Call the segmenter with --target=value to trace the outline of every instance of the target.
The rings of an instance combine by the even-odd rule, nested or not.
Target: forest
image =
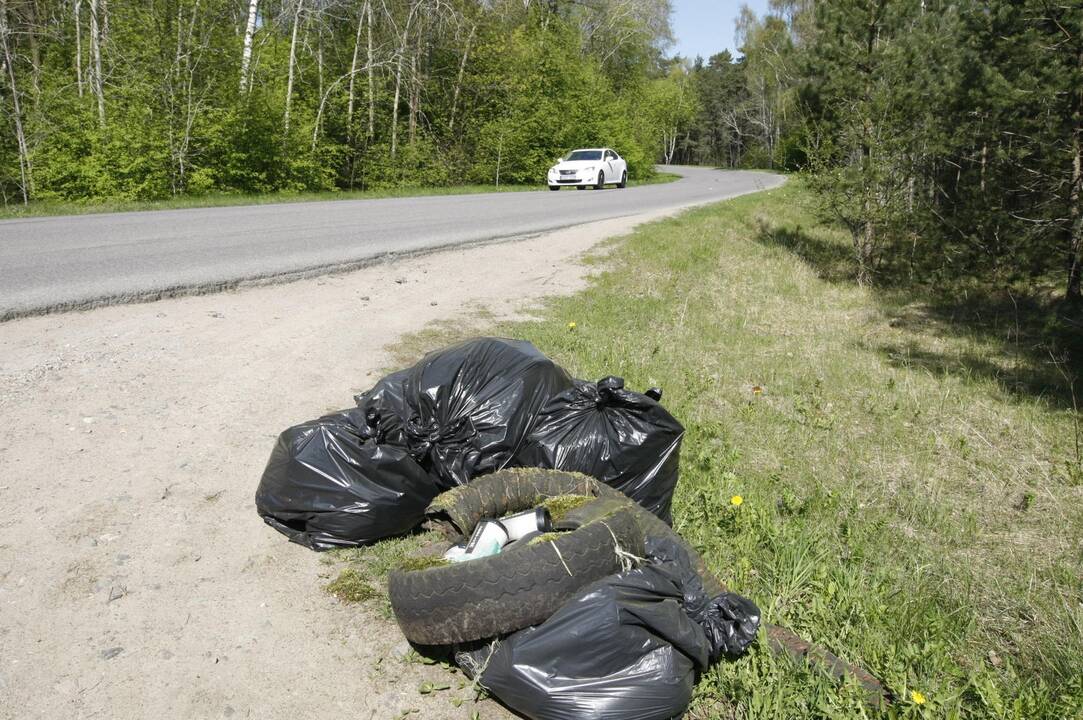
[[[801,171],[818,191],[826,215],[846,228],[852,240],[855,278],[863,284],[927,284],[965,293],[967,280],[1058,297],[1079,308],[1083,264],[1083,2],[1067,0],[774,0],[764,18],[744,11],[736,27],[742,58],[725,53],[683,64],[675,71],[695,104],[669,148],[674,161],[730,167],[765,167]],[[1079,337],[1083,327],[1069,328]]]
[[[523,0],[0,0],[0,50],[4,130],[0,158],[0,187],[6,204],[42,199],[149,199],[214,191],[242,193],[478,183],[536,183],[557,156],[578,144],[606,144],[621,148],[636,174],[652,173],[659,119],[650,112],[661,48],[669,40],[669,0],[607,0],[584,2]]]
[[[801,172],[819,193],[823,213],[849,231],[855,278],[863,284],[956,284],[962,279],[1045,288],[1078,305],[1083,274],[1083,5],[1076,0],[773,0],[765,16],[744,9],[735,28],[718,28],[720,48],[733,30],[740,51],[699,58],[672,56],[671,0],[0,0],[0,196],[5,206],[42,200],[152,199],[213,193],[253,193],[537,182],[553,159],[576,145],[616,146],[629,161],[632,177],[649,177],[656,161]]]

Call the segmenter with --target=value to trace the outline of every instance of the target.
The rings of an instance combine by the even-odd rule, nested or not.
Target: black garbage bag
[[[533,720],[668,720],[682,714],[691,698],[697,673],[708,667],[709,649],[704,631],[685,614],[679,569],[669,565],[652,564],[600,580],[581,591],[541,625],[521,630],[492,646],[456,655],[456,661],[472,674],[480,673],[479,683],[513,710]]]
[[[421,522],[426,506],[441,491],[438,484],[403,448],[379,444],[370,437],[358,411],[354,409],[330,415],[288,429],[280,435],[262,477],[255,497],[257,510],[267,523],[287,536],[290,540],[315,550],[360,545],[409,531]]]
[[[743,655],[756,638],[761,620],[759,608],[750,600],[733,592],[724,592],[712,598],[707,595],[701,579],[684,547],[673,539],[647,536],[644,542],[645,552],[650,559],[667,567],[679,577],[685,613],[701,627],[707,638],[709,647],[709,662],[713,664],[723,658],[734,659]]]
[[[415,459],[447,488],[462,484],[477,476],[505,467],[519,451],[540,410],[556,395],[572,386],[569,375],[528,342],[497,338],[478,338],[427,355],[413,367],[395,373],[379,381],[371,390],[356,397],[356,402],[377,442],[405,447]]]
[[[679,452],[684,432],[683,426],[659,403],[660,390],[643,394],[624,389],[623,378],[607,377],[596,383],[576,380],[573,387],[560,394],[544,407],[533,430],[515,460],[517,465],[582,472],[620,490],[666,522],[671,523],[671,501],[678,479]]]

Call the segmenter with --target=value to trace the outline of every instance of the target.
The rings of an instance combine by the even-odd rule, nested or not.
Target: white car
[[[548,183],[550,190],[557,191],[563,186],[574,186],[581,191],[589,185],[601,190],[606,184],[614,184],[621,188],[626,188],[628,174],[626,161],[613,150],[606,148],[576,149],[565,157],[557,160],[557,164],[548,171]]]

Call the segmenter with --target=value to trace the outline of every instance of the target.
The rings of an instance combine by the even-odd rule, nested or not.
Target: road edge
[[[402,260],[426,256],[455,249],[469,249],[488,245],[521,242],[577,227],[587,228],[614,220],[635,219],[634,227],[646,223],[670,218],[691,209],[728,201],[739,197],[777,189],[787,182],[788,176],[776,173],[777,182],[771,186],[733,193],[722,198],[693,202],[650,213],[618,215],[606,219],[563,225],[535,233],[500,235],[462,242],[455,242],[416,249],[382,253],[351,261],[317,265],[295,270],[252,275],[229,280],[169,286],[158,290],[106,295],[80,300],[20,308],[0,309],[0,324],[21,319],[73,312],[78,312],[119,305],[148,303],[182,297],[206,295],[295,282],[318,277],[346,274],[358,270]],[[622,232],[600,236],[598,242],[626,234]]]

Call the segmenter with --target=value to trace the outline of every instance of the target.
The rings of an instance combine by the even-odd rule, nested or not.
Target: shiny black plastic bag
[[[648,536],[643,543],[649,558],[668,567],[679,577],[683,595],[684,610],[702,629],[708,641],[709,649],[709,662],[713,664],[723,658],[734,659],[742,655],[756,638],[761,620],[759,608],[750,600],[733,592],[725,592],[712,598],[707,595],[702,581],[685,549],[672,538],[660,538]]]
[[[684,427],[658,402],[660,390],[643,394],[624,389],[623,378],[607,377],[596,383],[576,380],[574,386],[554,398],[542,411],[534,428],[516,459],[516,465],[582,472],[620,490],[666,522],[671,524],[671,501],[678,479],[679,452],[684,433]]]
[[[651,564],[598,581],[584,589],[541,625],[516,632],[492,647],[457,655],[456,660],[469,671],[481,670],[480,684],[511,709],[533,720],[668,720],[682,714],[690,701],[697,673],[708,667],[709,649],[703,630],[685,614],[680,576],[673,566]]]
[[[506,467],[521,447],[539,412],[552,398],[573,385],[569,375],[528,342],[497,338],[478,338],[427,355],[413,367],[385,377],[370,390],[356,397],[356,402],[377,442],[405,447],[415,459],[447,488],[462,484],[477,476]]]
[[[290,540],[315,550],[360,545],[409,531],[421,522],[427,504],[441,491],[438,484],[403,448],[378,444],[371,437],[357,409],[331,415],[290,428],[280,435],[264,472],[255,497],[257,510],[267,523],[287,536]]]

